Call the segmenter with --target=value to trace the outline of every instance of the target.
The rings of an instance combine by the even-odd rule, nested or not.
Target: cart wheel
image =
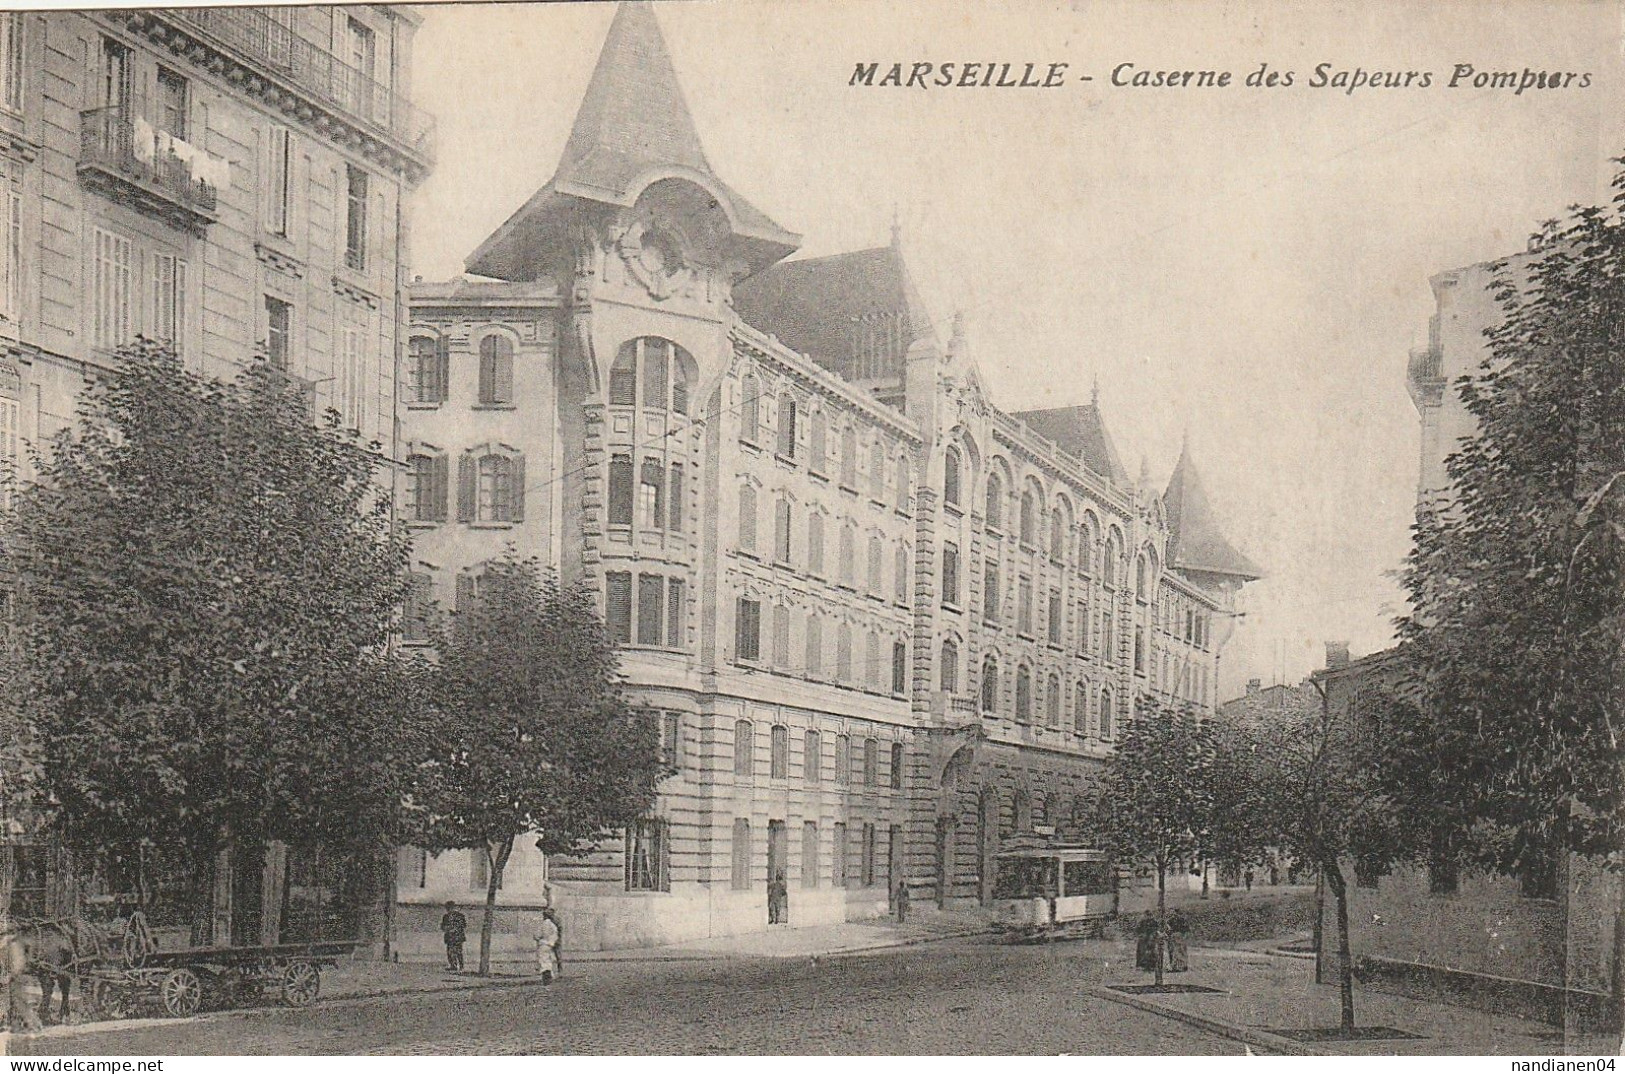
[[[318,966],[313,963],[304,961],[293,961],[286,966],[283,974],[282,997],[287,1006],[299,1008],[310,1005],[319,996],[320,984],[320,974]]]
[[[165,1010],[174,1017],[189,1017],[197,1012],[202,1002],[203,988],[201,980],[193,970],[186,968],[177,968],[165,976],[160,987],[160,993]]]

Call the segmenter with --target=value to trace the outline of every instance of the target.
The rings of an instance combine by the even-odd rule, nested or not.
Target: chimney
[[[1328,641],[1325,645],[1326,653],[1325,665],[1328,670],[1346,667],[1351,663],[1349,642],[1332,642]]]
[[[1246,690],[1246,696],[1251,697],[1256,697],[1261,691],[1261,678],[1253,678],[1248,680]]]

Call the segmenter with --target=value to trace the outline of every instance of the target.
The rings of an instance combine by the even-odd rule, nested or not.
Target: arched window
[[[796,453],[797,421],[798,412],[795,400],[789,394],[780,397],[777,419],[777,453],[787,459],[793,459]]]
[[[941,649],[939,674],[940,678],[939,687],[943,692],[950,694],[956,693],[958,688],[958,648],[952,640],[943,641]]]
[[[1136,560],[1135,588],[1137,599],[1141,602],[1146,602],[1149,596],[1148,591],[1147,560],[1142,553]]]
[[[824,571],[824,533],[823,516],[816,511],[809,514],[807,555],[808,561],[808,571],[815,575],[822,575]]]
[[[956,506],[960,505],[961,485],[961,461],[958,451],[950,446],[945,452],[943,498],[945,504]]]
[[[986,489],[985,515],[987,528],[994,530],[1001,529],[1003,524],[1002,508],[1003,508],[1004,491],[1001,476],[996,472],[991,472],[988,477]]]
[[[806,626],[805,647],[805,657],[806,673],[809,678],[820,679],[823,673],[822,617],[815,612],[809,614]]]
[[[837,681],[848,683],[852,681],[852,649],[851,630],[849,625],[843,622],[837,627],[837,644],[836,673]]]
[[[446,401],[449,375],[449,356],[446,341],[425,336],[413,336],[409,343],[413,397],[416,402],[424,404],[437,404]]]
[[[641,385],[641,404],[644,408],[671,411],[685,416],[688,412],[689,367],[692,361],[685,351],[669,340],[651,336],[633,339],[622,344],[611,367],[609,381],[609,403],[613,406],[638,406]]]
[[[487,405],[500,405],[513,403],[513,362],[514,350],[512,341],[504,335],[492,334],[484,337],[480,342],[479,398],[481,403]]]
[[[896,462],[895,481],[895,509],[900,512],[906,512],[909,508],[911,488],[910,464],[907,456],[899,456]]]
[[[753,726],[750,720],[738,720],[735,725],[734,734],[734,772],[736,776],[750,776],[753,772],[754,750]]]
[[[739,492],[738,545],[740,551],[754,554],[756,549],[757,506],[755,489],[749,485],[743,485]]]
[[[1108,587],[1114,587],[1117,583],[1117,576],[1118,560],[1121,554],[1119,540],[1114,530],[1106,539],[1103,552],[1102,575],[1103,584]]]
[[[741,387],[741,439],[754,443],[758,441],[760,433],[760,387],[758,379],[752,374],[747,374],[743,379]]]
[[[1052,512],[1051,517],[1049,545],[1049,555],[1056,560],[1064,559],[1065,533],[1065,526],[1063,514],[1060,508],[1056,507]]]
[[[899,544],[895,552],[894,573],[894,601],[899,604],[904,604],[908,603],[910,577],[909,566],[909,546],[905,543]]]
[[[857,441],[855,428],[848,422],[843,428],[841,434],[841,460],[840,481],[843,486],[855,490],[857,482]]]
[[[885,485],[885,452],[884,445],[877,436],[870,449],[870,489],[871,497],[877,501],[884,501]]]
[[[842,523],[839,539],[838,554],[838,583],[855,589],[855,547],[856,533],[855,526],[850,520]]]
[[[1032,696],[1031,673],[1025,664],[1018,666],[1016,674],[1016,720],[1024,722],[1030,722],[1032,717]]]
[[[793,512],[791,501],[781,495],[775,505],[774,562],[788,565],[791,561]]]
[[[879,536],[871,535],[868,542],[867,555],[867,580],[869,593],[876,596],[883,596],[883,546]]]
[[[774,605],[772,612],[772,662],[775,667],[786,668],[790,663],[790,644],[789,611],[787,606],[781,603]]]
[[[1024,491],[1020,499],[1019,532],[1019,540],[1025,546],[1033,546],[1035,542],[1036,530],[1036,504],[1034,494],[1030,491]]]
[[[1050,728],[1059,728],[1061,717],[1061,686],[1059,677],[1052,673],[1047,677],[1045,703],[1047,723]]]
[[[1099,735],[1103,738],[1111,738],[1113,734],[1113,723],[1112,698],[1109,690],[1103,690],[1100,697],[1099,708]]]
[[[996,711],[996,707],[998,687],[998,669],[996,659],[989,655],[983,662],[980,689],[981,710],[985,713],[992,713]]]
[[[1084,735],[1087,731],[1088,711],[1087,690],[1084,684],[1080,683],[1075,687],[1075,696],[1073,716],[1073,730],[1076,735]]]

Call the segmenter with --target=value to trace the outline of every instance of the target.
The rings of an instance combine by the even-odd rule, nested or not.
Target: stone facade
[[[419,285],[412,291],[413,323],[423,353],[454,324],[448,360],[453,377],[496,306],[535,326],[536,350],[515,358],[513,450],[526,452],[526,513],[501,538],[599,590],[635,704],[659,721],[673,767],[650,819],[582,859],[556,859],[501,897],[518,915],[550,898],[562,908],[575,948],[632,946],[766,928],[768,882],[783,873],[792,925],[883,915],[900,881],[919,903],[985,903],[1001,838],[1038,829],[1073,835],[1109,750],[1145,694],[1209,711],[1231,593],[1257,572],[1218,537],[1187,454],[1165,494],[1126,477],[1097,405],[1011,416],[994,406],[958,333],[942,345],[915,296],[900,243],[828,258],[782,262],[800,242],[725,185],[708,165],[650,7],[621,4],[554,178],[467,259],[470,272],[502,281]],[[418,556],[442,602],[493,547],[474,520],[442,516],[423,530]],[[403,438],[448,452],[497,435],[463,405],[457,417],[409,406],[402,414]],[[448,855],[444,873],[409,850],[402,857],[403,903],[426,907],[469,872]],[[401,951],[436,947],[423,932],[399,938]]]

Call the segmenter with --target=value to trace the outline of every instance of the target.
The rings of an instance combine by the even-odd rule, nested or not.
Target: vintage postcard
[[[0,980],[12,1056],[847,1054],[1516,1056],[1617,1056],[1622,1005],[1625,557],[1625,232],[1616,205],[1625,131],[1625,6],[1615,0],[1343,3],[1270,0],[615,1],[0,9]]]

